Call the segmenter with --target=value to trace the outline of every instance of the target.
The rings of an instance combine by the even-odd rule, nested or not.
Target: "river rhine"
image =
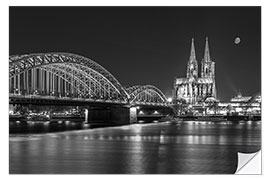
[[[261,122],[221,122],[217,123],[205,122],[197,122],[189,121],[189,122],[167,123],[137,124],[115,127],[78,130],[44,133],[10,134],[9,139],[9,166],[11,174],[232,174],[236,171],[237,165],[237,152],[248,153],[253,153],[261,150]]]

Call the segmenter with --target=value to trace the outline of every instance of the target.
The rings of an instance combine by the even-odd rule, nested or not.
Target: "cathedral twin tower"
[[[174,88],[173,95],[175,100],[183,100],[189,104],[197,104],[203,102],[207,100],[215,100],[216,98],[215,72],[215,62],[212,61],[210,57],[210,53],[209,49],[208,38],[206,37],[205,49],[204,53],[204,57],[201,62],[201,77],[199,77],[199,73],[198,64],[196,57],[194,42],[194,40],[192,37],[191,50],[189,60],[187,64],[187,71],[186,78],[176,78],[174,84]]]

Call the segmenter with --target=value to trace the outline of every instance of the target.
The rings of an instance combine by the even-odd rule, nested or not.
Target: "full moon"
[[[236,37],[234,41],[235,44],[239,44],[241,41],[242,40],[238,37]]]

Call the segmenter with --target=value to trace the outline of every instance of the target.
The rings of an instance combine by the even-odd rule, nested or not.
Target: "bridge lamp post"
[[[167,97],[167,102],[170,104],[172,102],[172,98],[170,96],[168,99]]]
[[[15,94],[19,94],[19,91],[16,87],[15,92]]]
[[[36,90],[35,89],[33,94],[36,95],[38,94],[38,91]]]

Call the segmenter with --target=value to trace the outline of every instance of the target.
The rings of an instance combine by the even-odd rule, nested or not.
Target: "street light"
[[[170,96],[167,100],[167,102],[171,103],[172,102],[172,98]]]

